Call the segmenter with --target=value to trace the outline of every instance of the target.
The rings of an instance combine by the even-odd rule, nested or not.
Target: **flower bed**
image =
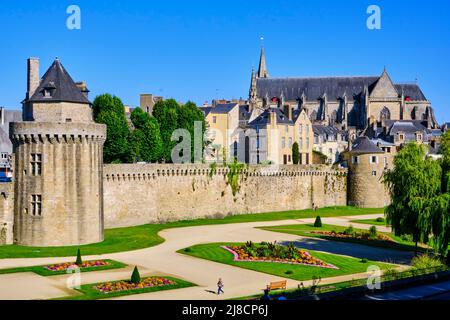
[[[316,235],[320,235],[329,237],[333,238],[344,239],[353,239],[367,241],[373,241],[384,242],[388,244],[396,243],[397,242],[385,234],[379,233],[375,236],[377,237],[372,237],[367,233],[356,233],[348,234],[344,232],[324,231],[312,231],[309,233]]]
[[[78,266],[74,263],[64,263],[45,266],[43,267],[48,270],[56,272],[59,271],[65,271],[69,269],[71,267],[78,267],[81,269],[90,268],[103,267],[111,265],[112,264],[108,261],[104,260],[97,260],[93,261],[89,261],[83,262],[81,266]]]
[[[109,293],[125,291],[136,290],[157,287],[171,286],[177,284],[175,281],[161,277],[150,277],[144,279],[139,283],[135,284],[130,281],[125,281],[107,282],[95,285],[93,288],[103,293]]]
[[[309,266],[333,269],[338,269],[337,267],[314,257],[304,250],[296,248],[291,244],[287,247],[278,245],[261,243],[261,245],[254,245],[248,242],[246,245],[238,246],[222,246],[222,248],[232,253],[236,262],[267,262]]]

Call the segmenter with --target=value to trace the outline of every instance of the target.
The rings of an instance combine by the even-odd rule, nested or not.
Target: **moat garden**
[[[63,287],[67,278],[77,270],[83,274],[89,274],[78,287],[66,294],[38,297],[48,299],[90,300],[116,298],[136,295],[173,293],[173,297],[184,297],[183,292],[201,296],[205,286],[203,279],[217,276],[203,272],[204,276],[191,278],[189,268],[199,269],[194,265],[206,263],[205,268],[215,267],[228,273],[231,266],[234,274],[253,272],[261,278],[248,281],[249,290],[238,290],[230,298],[244,297],[262,290],[270,279],[286,279],[291,286],[285,290],[271,292],[274,297],[281,295],[292,296],[304,293],[303,282],[306,288],[317,287],[323,280],[327,285],[321,285],[322,290],[337,290],[363,283],[368,276],[368,268],[378,268],[382,273],[404,275],[416,262],[410,260],[414,257],[415,244],[406,237],[398,237],[390,232],[382,215],[383,209],[363,209],[351,207],[338,207],[311,210],[230,216],[223,219],[207,219],[106,230],[104,242],[80,247],[34,248],[13,245],[0,247],[0,266],[2,262],[34,258],[25,266],[9,268],[0,267],[0,278],[32,272],[37,277],[48,278]],[[253,241],[251,234],[247,241],[228,241],[218,242],[213,239],[209,244],[197,239],[183,247],[184,240],[179,238],[177,248],[164,256],[154,256],[153,248],[157,249],[163,245],[168,231],[196,232],[196,230],[214,230],[222,226],[225,230],[233,226],[236,232],[242,228],[251,233],[257,232],[259,241]],[[445,268],[432,260],[420,268]],[[163,268],[173,259],[184,259],[170,269]],[[161,268],[147,265],[154,259],[162,259]],[[33,264],[32,261],[52,261],[52,263]],[[431,249],[422,244],[421,251],[425,252]],[[394,259],[384,256],[385,251],[393,255]],[[380,256],[373,253],[380,249]],[[76,257],[73,261],[65,257]],[[262,241],[265,237],[273,240]],[[174,240],[171,235],[169,242]],[[229,237],[235,239],[231,233]],[[164,263],[166,255],[168,260]]]

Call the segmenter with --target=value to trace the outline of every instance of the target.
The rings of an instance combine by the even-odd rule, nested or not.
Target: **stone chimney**
[[[27,61],[27,99],[32,98],[30,97],[34,94],[40,83],[39,69],[39,65],[40,63],[39,58],[29,58]]]
[[[276,118],[276,114],[275,110],[270,110],[269,113],[270,111],[269,115],[270,113],[270,125],[274,127],[276,126],[276,122],[277,122]]]
[[[288,110],[288,119],[291,121],[293,121],[293,108],[289,105],[287,106]]]
[[[78,82],[76,82],[76,85],[87,99],[89,98],[89,92],[90,92],[87,86],[86,82],[82,81]]]

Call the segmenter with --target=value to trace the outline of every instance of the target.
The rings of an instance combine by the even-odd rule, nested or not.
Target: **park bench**
[[[282,289],[286,290],[287,286],[287,281],[285,280],[286,281],[271,282],[267,287],[267,288],[269,291],[274,290],[278,290]]]

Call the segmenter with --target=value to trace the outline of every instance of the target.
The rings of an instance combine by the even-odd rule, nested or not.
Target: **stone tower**
[[[103,241],[103,190],[102,179],[103,157],[103,146],[106,136],[106,126],[93,122],[91,105],[87,96],[88,89],[78,87],[57,58],[39,81],[39,59],[29,59],[28,64],[28,89],[26,98],[23,102],[23,122],[10,123],[10,138],[13,143],[15,163],[14,212],[14,242],[19,245],[34,246],[60,246],[79,245]]]
[[[351,150],[345,154],[349,169],[348,178],[348,204],[364,208],[382,208],[389,204],[389,198],[385,187],[382,181],[384,170],[388,167],[391,160],[390,156],[374,144],[366,137],[360,137],[355,140]]]

